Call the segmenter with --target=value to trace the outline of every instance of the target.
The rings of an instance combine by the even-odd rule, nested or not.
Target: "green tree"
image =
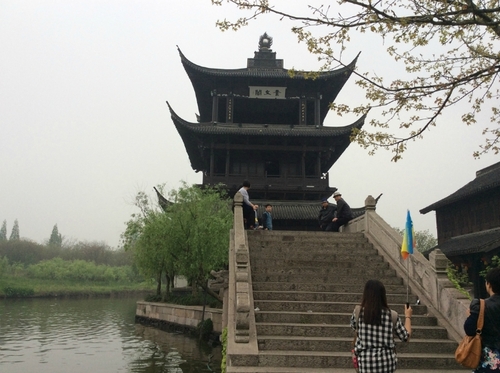
[[[216,187],[212,188],[207,187],[202,189],[196,186],[189,187],[185,184],[178,190],[170,193],[169,198],[173,203],[166,209],[172,218],[171,222],[172,226],[170,238],[173,243],[175,254],[179,261],[179,273],[192,281],[194,285],[198,285],[215,298],[221,300],[219,296],[210,290],[207,285],[211,270],[218,270],[226,267],[228,263],[229,231],[232,223],[232,213],[230,207],[230,202],[225,191],[221,188]]]
[[[365,90],[367,102],[361,102],[355,106],[334,103],[330,107],[340,115],[348,113],[363,114],[372,109],[370,123],[376,129],[371,133],[366,128],[353,133],[353,139],[372,152],[381,147],[391,149],[394,153],[393,160],[397,161],[406,148],[409,140],[421,138],[424,132],[436,125],[444,112],[457,111],[466,125],[476,124],[477,113],[488,111],[490,127],[481,128],[485,141],[473,155],[477,157],[491,150],[496,154],[500,152],[500,110],[497,104],[500,94],[500,54],[498,50],[500,35],[500,8],[497,0],[423,0],[401,1],[339,0],[334,4],[317,0],[309,0],[307,8],[297,2],[280,2],[276,0],[211,0],[214,5],[229,3],[244,12],[240,18],[233,20],[224,19],[216,22],[222,30],[237,29],[248,24],[250,20],[267,14],[292,21],[293,26],[291,30],[324,65],[324,69],[339,65],[345,66],[342,57],[349,45],[353,36],[360,35],[366,38],[379,38],[386,50],[387,55],[399,64],[404,64],[405,70],[399,76],[383,77],[374,64],[370,64],[371,71],[354,71],[359,86]]]
[[[4,220],[1,228],[0,229],[0,242],[4,242],[7,241],[7,224],[6,220]]]
[[[158,206],[153,205],[146,193],[141,191],[136,195],[134,204],[141,212],[133,214],[131,218],[126,224],[126,231],[121,235],[123,248],[127,251],[133,252],[134,262],[137,267],[142,274],[157,281],[157,286],[156,293],[157,297],[161,297],[162,277],[165,276],[166,280],[165,294],[163,298],[168,299],[175,274],[176,262],[176,258],[172,256],[171,249],[172,245],[169,236],[170,223],[171,217]]]
[[[206,290],[212,296],[220,300],[218,295],[207,288],[206,284],[211,270],[217,270],[227,266],[228,257],[229,235],[232,214],[230,209],[230,205],[225,192],[217,188],[200,188],[196,186],[189,186],[184,183],[182,187],[169,193],[169,198],[172,203],[164,210],[152,205],[145,193],[141,192],[137,195],[135,205],[140,208],[140,213],[133,215],[131,220],[126,223],[127,227],[122,236],[122,242],[125,250],[133,250],[136,264],[143,274],[154,277],[158,281],[157,295],[160,295],[162,274],[166,276],[167,282],[165,298],[167,297],[174,275],[181,275],[191,280],[194,288],[199,286]]]
[[[14,226],[13,226],[9,240],[11,241],[15,240],[19,240],[20,238],[20,233],[19,226],[17,218],[14,222]]]
[[[173,244],[170,233],[172,229],[171,218],[165,211],[155,211],[148,214],[141,234],[136,243],[135,258],[138,268],[142,269],[144,274],[156,277],[158,285],[157,288],[157,295],[161,294],[161,279],[164,274],[166,279],[165,294],[164,299],[168,299],[170,294],[170,289],[173,284],[174,277],[179,264],[178,258],[175,256]]]
[[[437,239],[428,231],[430,230],[425,230],[423,231],[415,231],[415,237],[416,249],[421,252],[424,252],[436,246],[437,244]],[[404,231],[404,229],[395,228],[403,237]]]
[[[62,236],[59,232],[58,229],[57,224],[55,224],[52,231],[49,241],[49,246],[62,247]]]

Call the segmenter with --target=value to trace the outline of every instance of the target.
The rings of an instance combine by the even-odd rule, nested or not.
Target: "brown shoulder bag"
[[[484,299],[480,299],[480,310],[478,319],[477,324],[476,334],[473,336],[464,336],[457,349],[455,353],[455,358],[458,363],[467,368],[475,369],[479,364],[481,357],[481,335],[484,322],[484,312],[485,306]]]

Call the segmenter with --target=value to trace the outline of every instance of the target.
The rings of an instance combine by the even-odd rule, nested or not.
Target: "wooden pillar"
[[[218,120],[218,99],[217,92],[218,91],[214,90],[211,92],[212,96],[212,122],[217,122]]]
[[[317,155],[317,166],[316,173],[317,171],[317,176],[321,177],[322,176],[321,173],[321,152],[319,151]]]
[[[321,96],[318,92],[315,101],[314,120],[314,122],[315,126],[319,126],[321,124],[320,121],[320,104]]]
[[[226,159],[225,172],[225,176],[226,178],[229,177],[230,169],[230,150],[229,147],[226,151]]]
[[[305,168],[305,162],[306,154],[305,150],[302,151],[301,162],[301,175],[303,180],[305,181],[305,175],[306,177]]]
[[[473,283],[473,288],[474,298],[485,298],[487,295],[485,287],[485,282],[484,278],[480,274],[481,270],[483,269],[483,265],[479,253],[474,253],[476,254],[472,254],[472,264],[470,269],[469,267],[469,277]]]
[[[213,183],[214,171],[215,158],[214,149],[214,143],[211,143],[210,156],[210,167],[209,171],[210,183]]]

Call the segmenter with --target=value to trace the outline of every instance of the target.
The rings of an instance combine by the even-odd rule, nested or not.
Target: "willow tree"
[[[169,245],[169,225],[170,219],[160,207],[153,204],[145,192],[141,191],[136,195],[134,203],[140,212],[132,214],[131,218],[126,224],[126,230],[121,234],[122,245],[125,250],[133,252],[134,264],[142,274],[149,278],[155,278],[157,285],[156,296],[161,297],[162,281],[162,277],[165,276],[167,280],[164,299],[168,298],[170,290],[170,281],[175,274],[175,259],[171,254],[171,245]]]
[[[135,263],[143,274],[157,279],[157,295],[161,295],[162,275],[165,275],[166,281],[164,299],[168,299],[170,294],[170,289],[173,284],[174,277],[177,272],[177,262],[172,245],[170,232],[172,228],[171,225],[171,219],[169,215],[162,211],[151,211],[145,218],[143,227],[140,235],[135,243],[134,258]]]
[[[174,247],[180,269],[180,273],[190,280],[194,286],[199,286],[215,298],[221,300],[219,296],[207,287],[207,283],[211,271],[225,268],[228,263],[229,233],[232,222],[232,213],[230,207],[230,202],[224,189],[213,187],[206,187],[202,188],[195,186],[188,187],[185,183],[184,186],[170,193],[169,200],[173,203],[166,209],[172,218],[171,222],[172,226],[170,239]]]
[[[164,210],[151,204],[144,192],[140,192],[136,198],[136,206],[140,208],[140,213],[134,214],[127,224],[127,229],[122,235],[124,249],[133,250],[136,265],[143,274],[154,277],[158,282],[157,295],[160,295],[162,273],[167,275],[166,297],[168,297],[169,289],[174,275],[181,275],[190,280],[194,288],[201,287],[214,297],[221,300],[219,296],[207,287],[207,283],[211,270],[218,270],[225,267],[228,262],[229,232],[232,220],[232,215],[229,201],[224,191],[217,188],[202,188],[185,184],[177,190],[169,192],[169,203]]]
[[[500,6],[498,0],[372,0],[339,0],[335,3],[309,0],[307,8],[295,11],[302,2],[286,2],[274,0],[211,0],[216,5],[232,4],[242,11],[240,18],[219,20],[217,24],[222,30],[237,29],[248,24],[250,20],[266,15],[271,15],[292,21],[292,31],[311,53],[316,54],[324,63],[325,69],[339,65],[345,66],[341,58],[355,32],[380,38],[388,55],[399,63],[403,63],[406,71],[401,76],[385,77],[377,72],[376,63],[371,66],[372,72],[355,71],[358,85],[364,89],[367,100],[358,105],[332,104],[331,108],[340,115],[348,113],[363,114],[374,108],[369,117],[372,130],[354,131],[351,138],[372,152],[381,147],[391,149],[394,153],[393,160],[397,161],[406,148],[409,140],[420,138],[431,127],[437,125],[445,112],[452,110],[460,115],[466,125],[476,124],[478,112],[486,112],[490,120],[480,130],[484,136],[484,142],[474,153],[475,158],[492,150],[496,155],[500,150],[500,109],[498,105],[499,94],[500,46]]]

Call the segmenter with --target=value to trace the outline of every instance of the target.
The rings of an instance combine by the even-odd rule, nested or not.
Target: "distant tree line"
[[[132,255],[124,250],[114,250],[104,243],[98,242],[84,241],[67,244],[63,246],[57,246],[49,244],[40,244],[27,239],[21,239],[17,240],[9,240],[0,242],[0,258],[4,257],[11,263],[19,263],[25,266],[38,263],[44,260],[49,260],[55,258],[60,258],[67,261],[76,260],[82,260],[94,263],[98,265],[120,266],[133,264]]]
[[[16,219],[13,226],[9,239],[9,240],[13,241],[15,240],[19,240],[20,238],[19,224],[17,219]],[[0,242],[4,242],[7,241],[7,224],[6,220],[4,220],[1,228],[0,229]]]
[[[53,228],[48,244],[54,246],[62,246],[62,235],[58,231],[57,223]],[[13,226],[9,239],[11,241],[20,240],[20,232],[18,220],[16,219]],[[4,220],[1,228],[0,229],[0,242],[4,242],[7,241],[7,222],[8,221]]]

